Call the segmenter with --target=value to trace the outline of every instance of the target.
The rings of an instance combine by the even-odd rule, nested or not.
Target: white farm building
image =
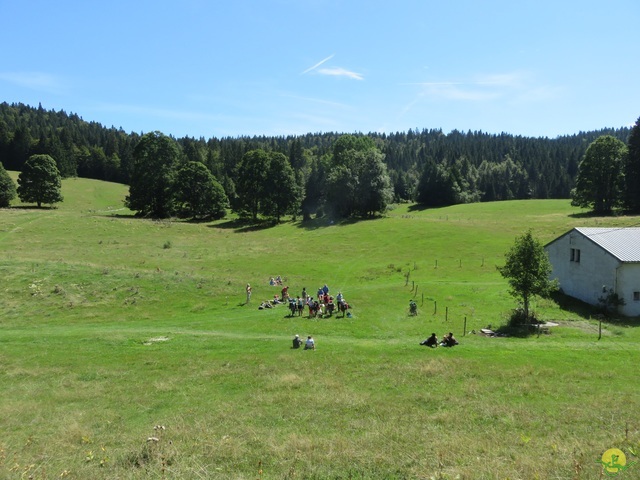
[[[545,249],[553,268],[551,278],[557,278],[561,289],[565,294],[593,305],[598,305],[600,298],[604,297],[610,292],[616,293],[626,304],[618,308],[618,312],[627,316],[640,316],[640,228],[574,228],[546,245]]]

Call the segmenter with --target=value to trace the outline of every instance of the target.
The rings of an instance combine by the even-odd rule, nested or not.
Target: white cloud
[[[183,121],[213,121],[223,119],[222,115],[181,110],[166,109],[141,106],[111,103],[103,103],[98,106],[96,110],[132,115],[152,116],[157,118],[176,119]]]
[[[362,80],[365,78],[361,74],[351,71],[345,69],[340,67],[332,67],[328,68],[317,69],[318,73],[325,75],[334,76],[342,76],[357,80]]]
[[[335,56],[335,54],[331,54],[331,55],[322,60],[311,67],[305,70],[300,74],[303,75],[312,71],[316,69],[323,64]]]
[[[422,87],[419,96],[446,100],[469,101],[490,101],[503,98],[507,98],[523,100],[529,97],[542,99],[546,96],[552,96],[553,90],[542,86],[534,85],[530,75],[525,72],[517,71],[512,72],[493,74],[478,74],[465,81],[420,82],[408,84]]]
[[[44,91],[52,93],[61,93],[64,88],[64,84],[60,78],[50,74],[39,72],[0,72],[0,81],[11,83],[20,87],[27,88],[38,91]]]
[[[330,67],[318,68],[333,58],[336,54],[331,54],[331,55],[322,60],[314,65],[301,72],[301,76],[302,75],[312,72],[323,75],[334,76],[340,76],[349,78],[357,80],[363,80],[364,78],[361,74],[345,69],[341,67]]]

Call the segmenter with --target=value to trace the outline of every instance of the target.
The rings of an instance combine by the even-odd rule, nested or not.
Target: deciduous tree
[[[282,153],[272,152],[270,155],[269,165],[267,169],[266,184],[264,190],[265,199],[261,204],[261,214],[275,218],[278,223],[283,215],[291,214],[295,215],[299,211],[301,198],[301,190],[296,181],[295,173],[288,159]]]
[[[334,143],[333,154],[330,169],[327,179],[327,201],[334,212],[339,216],[371,216],[379,212],[383,212],[392,198],[391,180],[383,162],[384,156],[377,148],[373,140],[368,137],[358,137],[351,135],[343,135]]]
[[[18,184],[17,193],[22,202],[27,203],[35,202],[40,209],[43,203],[52,204],[64,201],[61,192],[61,176],[54,159],[50,155],[37,154],[30,157],[24,165],[18,179]]]
[[[189,161],[180,167],[177,173],[174,189],[178,212],[193,219],[202,218],[208,218],[219,219],[225,216],[229,203],[223,188],[217,181],[204,164],[196,161]]]
[[[243,155],[242,159],[238,168],[238,177],[236,183],[237,205],[235,208],[241,216],[248,216],[255,220],[261,211],[261,203],[266,197],[266,182],[270,159],[268,152],[261,149],[258,149],[249,151]]]
[[[622,169],[627,151],[626,145],[621,141],[609,135],[605,135],[598,138],[588,146],[583,160],[579,164],[575,188],[572,192],[572,205],[590,209],[599,214],[610,214],[615,206],[619,205],[621,198],[621,191],[623,179]]]
[[[2,164],[0,162],[0,208],[5,208],[9,206],[11,202],[16,196],[16,186],[14,182],[9,175]]]
[[[137,211],[138,215],[160,218],[166,217],[172,214],[174,210],[173,198],[173,184],[180,153],[177,143],[171,138],[157,131],[145,134],[135,148],[133,154],[133,162],[130,183],[129,194],[125,200],[125,204],[132,210]]]
[[[521,301],[523,306],[523,319],[527,321],[530,317],[529,307],[531,299],[535,296],[546,298],[557,288],[557,283],[549,278],[552,271],[552,267],[547,254],[543,246],[532,234],[530,230],[521,236],[516,238],[514,244],[505,256],[506,262],[504,266],[497,267],[502,276],[507,279],[510,286],[510,294]]]

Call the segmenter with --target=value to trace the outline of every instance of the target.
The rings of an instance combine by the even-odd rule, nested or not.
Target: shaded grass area
[[[598,342],[598,324],[589,308],[566,301],[536,300],[538,317],[560,323],[550,334],[525,338],[488,338],[469,332],[504,323],[515,304],[496,268],[516,236],[529,226],[545,241],[583,222],[637,223],[637,218],[575,218],[567,201],[509,202],[417,211],[400,206],[385,218],[362,222],[301,227],[295,222],[254,230],[232,220],[202,224],[148,221],[124,216],[118,205],[127,189],[109,184],[110,194],[82,179],[63,183],[65,202],[55,210],[11,209],[0,212],[1,277],[0,301],[0,475],[4,478],[279,478],[464,479],[599,478],[601,453],[612,447],[622,448],[631,460],[640,447],[639,398],[635,366],[640,358],[635,320],[606,321]],[[290,318],[284,306],[259,312],[257,303],[280,292],[266,283],[280,273],[294,294],[328,284],[334,293],[341,289],[353,307],[353,318]],[[461,344],[453,349],[428,349],[417,344],[432,332],[454,331]],[[312,352],[290,349],[291,337],[313,335],[319,348]],[[249,282],[255,287],[252,304],[244,306],[244,285]],[[418,300],[418,316],[408,317],[408,299]]]

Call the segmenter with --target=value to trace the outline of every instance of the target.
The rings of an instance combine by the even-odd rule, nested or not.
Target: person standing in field
[[[252,289],[249,283],[247,283],[246,288],[246,304],[248,304],[250,302]]]

